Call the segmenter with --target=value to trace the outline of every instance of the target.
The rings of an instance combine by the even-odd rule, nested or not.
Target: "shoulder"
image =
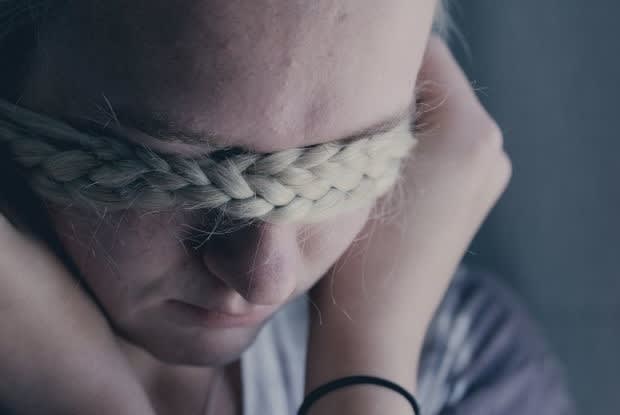
[[[421,359],[418,379],[420,400],[425,403],[426,414],[443,414],[448,407],[457,406],[459,414],[490,413],[501,415],[536,413],[574,414],[572,403],[566,390],[560,366],[548,347],[540,331],[516,296],[501,283],[496,274],[461,263],[428,331]]]

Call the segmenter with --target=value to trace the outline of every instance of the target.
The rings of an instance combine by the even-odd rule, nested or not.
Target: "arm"
[[[339,377],[360,374],[370,374],[386,378],[399,384],[411,392],[415,392],[417,367],[425,333],[459,263],[476,231],[507,185],[511,174],[511,165],[502,148],[502,138],[498,128],[479,103],[466,79],[445,45],[437,39],[431,39],[420,75],[423,98],[431,109],[422,114],[421,123],[431,126],[428,133],[419,135],[414,155],[403,170],[404,195],[402,200],[397,200],[397,217],[385,221],[372,219],[364,230],[367,234],[352,245],[332,271],[313,288],[311,295],[321,313],[321,322],[314,314],[311,324],[306,384],[306,393],[319,385]],[[309,412],[314,415],[348,415],[411,414],[412,410],[405,399],[390,390],[369,385],[362,387],[352,387],[331,393],[317,402]]]
[[[39,244],[18,231],[0,214],[0,373],[0,402],[15,414],[120,414],[151,415],[153,412],[144,392],[132,375],[111,331],[103,317],[58,260]]]

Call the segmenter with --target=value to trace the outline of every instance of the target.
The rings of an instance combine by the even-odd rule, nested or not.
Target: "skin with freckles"
[[[435,0],[390,0],[379,3],[372,0],[324,1],[165,1],[71,0],[59,17],[39,27],[41,42],[33,57],[20,104],[57,117],[88,120],[121,129],[130,139],[164,152],[187,155],[208,153],[214,146],[233,145],[261,153],[337,140],[361,129],[411,109],[415,84],[433,18]],[[171,413],[199,405],[216,374],[226,373],[230,400],[239,394],[238,368],[234,363],[252,342],[266,320],[252,327],[212,328],[178,322],[168,308],[170,299],[236,314],[260,311],[269,315],[313,286],[353,241],[368,219],[369,207],[316,224],[257,224],[228,232],[213,232],[215,220],[209,213],[185,211],[98,213],[54,205],[50,211],[61,241],[77,265],[84,280],[124,342],[126,352],[154,400]],[[157,393],[168,385],[177,385],[167,401]]]

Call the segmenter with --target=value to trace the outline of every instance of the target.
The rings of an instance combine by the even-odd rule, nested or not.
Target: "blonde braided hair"
[[[416,144],[409,118],[386,133],[362,137],[349,142],[339,141],[263,154],[225,152],[197,158],[189,158],[157,153],[144,146],[136,145],[116,137],[83,132],[63,122],[0,99],[0,141],[7,145],[14,159],[27,170],[32,188],[40,196],[53,202],[78,206],[100,206],[112,211],[131,208],[150,209],[166,209],[177,207],[188,209],[218,209],[230,217],[238,219],[258,219],[274,223],[294,221],[314,222],[370,202],[387,192],[399,178],[401,162]]]
[[[387,133],[360,138],[351,142],[341,141],[265,154],[245,153],[192,159],[157,153],[144,146],[133,145],[128,141],[98,133],[94,134],[79,130],[63,122],[0,99],[0,142],[6,145],[15,160],[27,170],[31,186],[39,196],[59,204],[88,207],[102,207],[109,211],[133,208],[155,210],[174,208],[197,209],[217,209],[234,219],[258,219],[271,222],[301,221],[312,222],[365,204],[386,193],[398,181],[400,164],[417,142],[412,133],[411,120],[407,120]],[[49,14],[63,0],[0,0],[0,40],[24,23]],[[435,29],[442,32],[445,26],[444,0],[438,2]]]

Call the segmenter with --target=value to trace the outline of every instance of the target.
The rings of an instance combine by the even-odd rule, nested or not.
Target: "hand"
[[[4,216],[0,215],[0,405],[16,414],[109,414],[154,415],[144,392],[133,375],[106,321],[59,260],[38,242],[18,231]]]
[[[335,377],[369,372],[392,379],[413,389],[419,354],[428,325],[464,253],[482,222],[506,187],[511,175],[511,164],[503,150],[501,131],[480,104],[465,77],[447,48],[439,39],[431,38],[418,80],[420,99],[418,124],[424,130],[416,136],[420,141],[404,167],[401,185],[376,205],[395,214],[371,216],[359,238],[310,292],[316,307],[312,310],[307,379],[307,391]]]

